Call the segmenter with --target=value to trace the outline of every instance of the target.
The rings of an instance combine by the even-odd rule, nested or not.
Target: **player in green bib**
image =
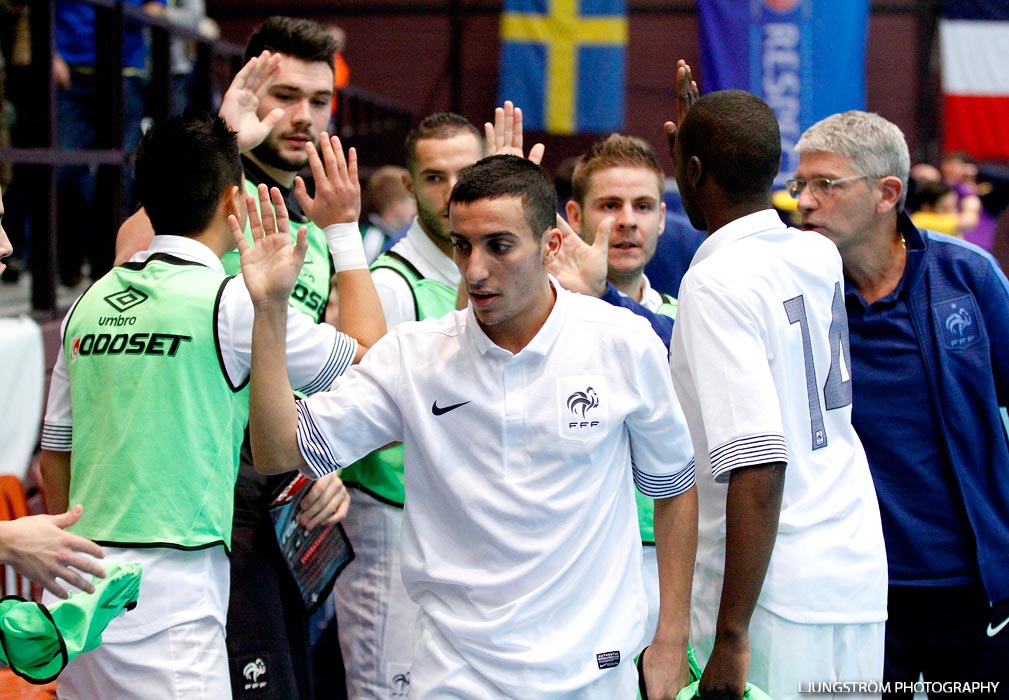
[[[109,624],[102,647],[75,659],[60,678],[68,697],[163,698],[223,698],[231,695],[224,627],[228,598],[234,483],[248,412],[252,307],[243,277],[227,277],[219,257],[234,247],[233,227],[245,226],[246,211],[259,238],[264,229],[289,240],[288,219],[279,191],[272,191],[272,209],[265,186],[258,191],[264,222],[241,188],[242,174],[235,136],[220,118],[170,118],[147,133],[137,159],[137,190],[156,233],[149,247],[96,282],[77,302],[66,319],[43,431],[43,474],[48,506],[56,512],[71,500],[84,504],[84,517],[72,530],[105,546],[107,560],[142,563],[145,578],[136,611]],[[293,383],[306,394],[325,388],[365,350],[352,338],[291,311],[286,325],[297,337],[289,344]],[[363,283],[377,313],[378,304],[364,264],[353,203],[360,191],[351,186],[350,168],[328,140],[312,164],[324,181],[309,204],[328,211],[331,233],[357,243],[359,261],[342,273],[349,290]],[[309,525],[336,522],[344,513],[338,508],[304,513]]]

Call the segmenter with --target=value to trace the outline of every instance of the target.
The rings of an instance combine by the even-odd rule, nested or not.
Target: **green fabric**
[[[216,336],[216,300],[227,278],[219,271],[167,256],[154,256],[145,263],[117,266],[98,281],[81,297],[67,322],[64,345],[73,411],[70,502],[85,504],[84,514],[70,531],[98,542],[123,546],[152,545],[194,548],[230,543],[233,513],[234,483],[238,472],[239,454],[249,409],[247,386],[232,387],[224,371]]]
[[[641,539],[643,544],[650,545],[655,545],[654,528],[654,500],[642,494],[635,488],[635,493]],[[667,294],[662,294],[663,301],[656,311],[657,314],[664,315],[675,319],[676,311],[678,307],[677,299]]]
[[[403,445],[398,444],[371,453],[342,471],[341,477],[345,483],[352,484],[391,504],[402,506],[405,498],[403,465],[404,459]],[[371,267],[372,271],[382,268],[392,269],[402,275],[409,285],[414,297],[418,320],[442,316],[455,309],[456,290],[446,284],[423,277],[417,270],[397,256],[386,253],[379,256]]]
[[[47,607],[41,604],[12,597],[4,598],[0,603],[0,659],[8,664],[15,674],[33,683],[44,684],[53,681],[67,664],[79,654],[93,649],[101,644],[103,632],[112,619],[125,609],[133,607],[138,599],[141,580],[141,568],[139,564],[123,563],[110,566],[105,579],[93,579],[95,593],[72,593],[71,597]]]
[[[308,247],[304,263],[301,269],[288,303],[320,323],[323,319],[330,291],[331,266],[327,240],[324,231],[311,221],[301,224],[291,221],[291,238],[296,240],[297,233],[302,226],[306,227]],[[229,275],[238,275],[241,271],[239,251],[233,250],[222,256],[222,264]],[[244,184],[246,193],[254,197],[258,203],[257,185],[246,178]],[[246,240],[252,243],[251,225],[247,223],[244,233]]]

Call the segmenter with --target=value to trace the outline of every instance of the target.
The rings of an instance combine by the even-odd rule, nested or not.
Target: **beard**
[[[274,142],[274,136],[272,132],[262,143],[252,149],[252,153],[258,160],[266,165],[288,172],[298,173],[308,165],[308,154],[302,153],[295,159],[286,157],[280,153]]]
[[[447,223],[440,213],[421,206],[418,202],[417,213],[417,217],[421,224],[423,229],[431,236],[441,241],[452,241],[445,228]]]

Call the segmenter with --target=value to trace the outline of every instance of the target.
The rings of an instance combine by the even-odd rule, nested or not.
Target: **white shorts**
[[[353,489],[351,506],[342,524],[355,551],[355,558],[338,577],[333,591],[340,645],[346,671],[346,685],[349,700],[398,700],[406,697],[413,651],[414,630],[418,607],[409,597],[403,584],[400,565],[400,533],[404,510],[381,502],[359,489]]]
[[[800,688],[810,688],[808,684],[829,681],[882,681],[885,622],[849,624],[808,624],[792,622],[757,605],[751,618],[749,629],[751,656],[747,680],[766,692],[774,700],[806,700],[833,697],[830,693],[824,694],[799,693]],[[691,641],[701,667],[705,666],[713,648],[718,606],[721,590],[721,575],[704,574],[696,568],[694,593],[691,606]],[[837,698],[870,697],[854,693],[847,693]]]
[[[57,696],[62,700],[226,700],[232,697],[224,628],[219,620],[204,618],[196,621],[179,624],[140,640],[120,643],[105,643],[93,650],[75,657],[57,680]]]
[[[415,656],[411,674],[409,700],[531,700],[540,696],[533,694],[528,698],[511,698],[477,672],[457,653],[448,639],[439,631],[430,618],[421,612],[418,617],[415,647]],[[633,658],[622,660],[619,666],[606,672],[596,681],[574,692],[553,700],[631,700],[636,697],[638,680]]]

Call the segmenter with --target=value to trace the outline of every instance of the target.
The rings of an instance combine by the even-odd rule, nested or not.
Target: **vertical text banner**
[[[699,0],[702,92],[729,89],[742,89],[761,97],[775,112],[781,129],[782,157],[779,183],[795,172],[798,161],[793,149],[803,131],[817,121],[836,112],[865,108],[865,61],[869,0]]]
[[[500,101],[509,99],[522,108],[525,128],[559,134],[618,131],[624,127],[625,103],[625,70],[627,35],[626,0],[504,0],[500,27],[501,49],[499,92]]]

